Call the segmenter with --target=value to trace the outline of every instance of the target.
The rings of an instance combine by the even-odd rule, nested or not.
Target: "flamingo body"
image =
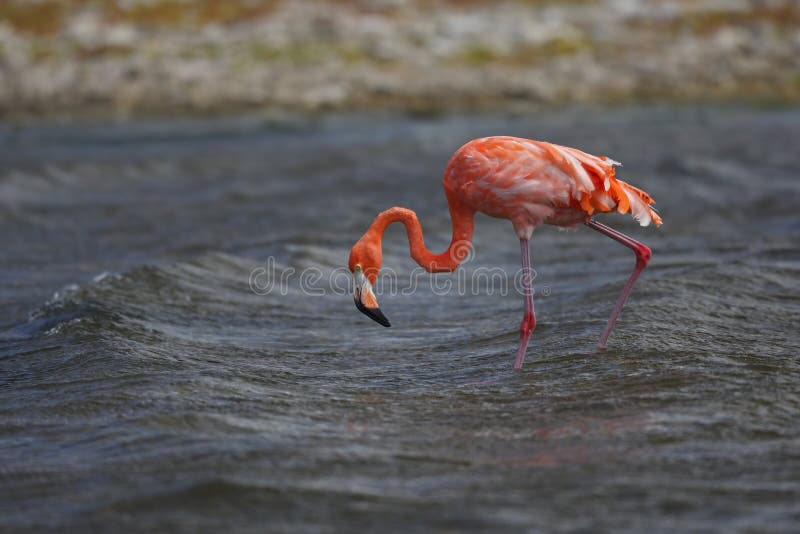
[[[616,178],[614,168],[619,163],[608,158],[594,156],[576,149],[539,141],[503,136],[476,139],[462,146],[452,157],[444,174],[444,186],[449,199],[453,197],[473,210],[495,217],[510,219],[519,238],[530,238],[533,229],[543,224],[571,227],[583,222],[595,213],[617,210],[621,213],[631,213],[644,227],[653,222],[661,225],[661,219],[649,205],[654,202],[646,193]]]
[[[636,255],[636,266],[617,301],[598,344],[603,348],[628,295],[651,256],[651,250],[641,243],[594,220],[593,214],[610,212],[630,213],[642,226],[661,225],[661,218],[651,206],[653,200],[647,193],[616,178],[614,166],[620,164],[606,157],[594,156],[576,149],[540,141],[506,136],[496,136],[472,140],[455,152],[444,173],[443,184],[453,225],[450,246],[440,254],[431,253],[425,245],[421,226],[415,213],[407,208],[394,207],[379,213],[365,233],[351,249],[348,266],[354,275],[354,299],[359,310],[384,326],[391,326],[380,310],[372,289],[382,262],[382,237],[387,225],[400,221],[408,232],[410,256],[428,272],[449,272],[456,269],[471,249],[475,213],[480,212],[490,216],[510,220],[520,241],[523,271],[522,283],[525,300],[525,312],[520,328],[520,341],[514,368],[521,369],[530,336],[536,325],[531,280],[529,241],[534,229],[543,224],[572,227],[581,223],[629,247]]]

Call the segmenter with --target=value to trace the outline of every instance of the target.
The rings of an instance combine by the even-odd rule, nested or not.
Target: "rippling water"
[[[7,529],[230,531],[482,530],[707,530],[796,531],[800,522],[800,290],[800,111],[711,107],[561,111],[521,117],[479,116],[421,119],[366,117],[300,121],[218,120],[86,126],[54,125],[0,129],[0,524]],[[602,218],[652,246],[654,259],[637,285],[604,353],[592,348],[634,261],[628,249],[583,227],[574,232],[538,229],[532,242],[538,322],[522,374],[511,371],[524,302],[514,291],[440,291],[449,275],[423,276],[412,295],[383,295],[381,304],[394,326],[385,330],[356,311],[349,296],[313,293],[345,264],[349,248],[380,209],[400,204],[418,211],[430,248],[443,249],[450,238],[440,174],[453,151],[473,136],[515,134],[572,145],[625,162],[618,175],[654,195],[665,226],[643,229],[621,215]],[[482,267],[518,270],[518,243],[508,222],[478,216],[474,259],[464,268],[467,275]],[[392,226],[384,239],[385,263],[404,281],[414,272],[402,228]],[[252,292],[249,276],[258,269],[295,274],[266,294]],[[300,279],[302,271],[321,274],[323,280]]]

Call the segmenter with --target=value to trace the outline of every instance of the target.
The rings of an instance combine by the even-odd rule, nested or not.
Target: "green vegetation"
[[[673,30],[684,31],[689,31],[696,34],[707,35],[727,26],[743,26],[756,23],[766,23],[777,28],[796,27],[800,22],[800,5],[791,0],[787,0],[784,4],[771,5],[763,4],[756,4],[748,11],[718,10],[703,11],[684,16],[676,19],[673,25]]]
[[[0,3],[0,22],[5,22],[17,31],[39,35],[48,35],[56,33],[61,29],[69,8],[68,2],[61,2],[53,0],[45,0],[38,2],[32,2],[21,0],[7,0]]]
[[[592,48],[593,44],[581,37],[557,37],[535,44],[518,46],[511,52],[503,54],[483,45],[474,45],[469,47],[461,54],[454,58],[454,62],[474,66],[481,66],[489,64],[497,64],[509,66],[519,66],[532,65],[559,57],[570,56]]]
[[[124,2],[113,0],[3,0],[0,4],[0,22],[5,22],[17,31],[40,36],[53,35],[61,30],[69,16],[82,9],[94,10],[107,23],[131,23],[142,27],[188,29],[202,27],[209,24],[229,25],[269,16],[284,0],[143,0]],[[633,21],[633,25],[653,28],[664,24],[669,31],[708,34],[727,26],[739,26],[756,23],[767,23],[779,29],[800,26],[800,5],[794,0],[786,0],[781,3],[768,3],[754,2],[749,10],[719,9],[689,12],[663,22],[651,19]],[[389,4],[384,8],[363,0],[328,0],[350,10],[391,16],[398,9]],[[521,4],[534,6],[553,5],[594,5],[599,0],[517,0]],[[472,9],[488,4],[487,0],[444,0],[444,3],[456,9]],[[464,54],[467,61],[478,63],[490,61],[491,56],[477,48]],[[428,10],[443,3],[430,0],[411,0],[417,9]]]
[[[487,47],[479,45],[474,45],[467,48],[463,53],[462,60],[469,64],[478,66],[487,64],[498,60],[499,56],[491,49]]]
[[[200,27],[211,23],[222,24],[232,24],[267,15],[278,5],[277,0],[261,0],[257,2],[250,0],[194,0],[190,2],[178,0],[164,0],[136,3],[128,7],[122,7],[116,2],[106,1],[100,2],[104,15],[109,21],[118,22],[122,21],[150,27],[181,27],[185,28]]]
[[[145,27],[186,29],[201,27],[208,24],[232,24],[268,15],[279,4],[279,0],[155,0],[132,2],[120,2],[112,0],[4,0],[0,4],[0,21],[5,22],[17,31],[37,35],[53,35],[62,29],[68,17],[77,10],[83,9],[94,10],[108,23],[130,23]]]
[[[704,36],[709,35],[726,27],[744,27],[756,24],[765,24],[780,30],[795,28],[800,24],[800,5],[794,0],[785,0],[781,3],[763,3],[753,2],[749,9],[713,9],[682,13],[673,18],[663,20],[639,18],[631,21],[631,25],[640,29],[648,29],[654,31],[666,31],[672,34],[687,33]]]
[[[125,2],[113,0],[1,0],[0,5],[0,22],[5,22],[17,31],[42,36],[53,35],[62,29],[67,18],[77,10],[85,9],[94,10],[108,23],[129,23],[145,27],[186,29],[202,27],[211,23],[225,25],[238,23],[270,15],[283,0],[144,0]],[[384,8],[363,0],[328,0],[347,9],[358,12],[391,15],[399,10],[388,3]],[[487,0],[445,0],[441,3],[430,0],[411,0],[417,9],[427,10],[444,3],[456,9],[476,8],[487,4]],[[517,0],[523,4],[537,6],[552,4],[581,5],[593,4],[598,0]]]

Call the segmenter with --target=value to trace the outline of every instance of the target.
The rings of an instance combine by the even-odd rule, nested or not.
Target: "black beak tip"
[[[388,320],[379,308],[369,308],[365,306],[356,298],[354,301],[357,309],[375,321],[385,327],[390,327],[391,325]]]

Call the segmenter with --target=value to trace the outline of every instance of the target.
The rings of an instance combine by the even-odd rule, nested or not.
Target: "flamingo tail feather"
[[[627,183],[621,180],[618,180],[628,201],[629,207],[629,211],[635,220],[642,226],[647,226],[652,222],[657,226],[662,225],[662,220],[656,210],[651,205],[655,202],[646,192]]]

